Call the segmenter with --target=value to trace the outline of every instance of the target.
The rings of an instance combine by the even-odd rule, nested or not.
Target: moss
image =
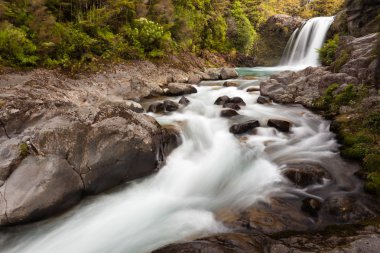
[[[370,113],[365,117],[364,124],[365,126],[373,130],[378,133],[380,133],[380,113],[377,111],[375,111]]]
[[[365,156],[364,161],[364,167],[366,171],[370,171],[371,172],[376,171],[380,171],[380,154],[369,154]]]
[[[334,62],[336,53],[338,48],[339,41],[340,39],[338,34],[336,34],[333,39],[328,40],[319,51],[319,56],[321,61],[323,65],[328,66],[329,66]]]
[[[343,91],[337,95],[334,99],[334,104],[339,105],[337,106],[348,105],[357,98],[357,91],[355,91],[354,86],[351,84],[350,84],[346,87],[345,87]]]
[[[369,193],[374,194],[378,196],[380,196],[380,172],[373,172],[368,175],[368,179],[366,184],[365,185],[365,191]]]
[[[350,159],[359,160],[363,160],[366,155],[368,149],[367,144],[363,143],[356,143],[353,145],[348,147],[344,147],[341,151],[341,155],[346,158]]]
[[[30,154],[28,145],[27,144],[23,142],[24,143],[20,143],[19,146],[20,155],[23,157],[25,157],[29,155]]]
[[[344,64],[345,65],[347,63],[350,58],[350,53],[348,51],[344,50],[340,53],[340,54],[338,58],[331,64],[333,65],[331,65],[334,72],[337,73],[340,71]]]

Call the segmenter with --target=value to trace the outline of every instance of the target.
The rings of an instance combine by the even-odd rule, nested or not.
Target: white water
[[[303,27],[295,31],[289,40],[284,52],[280,65],[285,66],[319,66],[320,64],[318,50],[322,47],[326,37],[326,35],[331,25],[334,20],[334,17],[317,17],[311,19],[307,21]]]
[[[243,208],[251,205],[260,200],[266,200],[270,194],[282,190],[284,180],[280,175],[280,166],[284,163],[302,161],[319,161],[332,156],[337,149],[337,145],[328,129],[329,123],[300,107],[287,107],[279,105],[260,105],[256,103],[258,93],[253,95],[237,88],[223,88],[222,87],[198,87],[198,93],[190,96],[191,104],[182,111],[164,116],[155,115],[158,121],[164,124],[174,124],[180,127],[183,133],[183,143],[169,158],[165,167],[157,174],[145,180],[124,186],[117,191],[96,197],[61,217],[29,227],[20,228],[21,232],[11,230],[0,235],[0,252],[11,253],[145,253],[170,243],[214,233],[227,231],[225,227],[215,218],[214,213],[219,210],[226,209]],[[260,127],[255,135],[248,135],[241,140],[228,132],[231,122],[218,116],[222,108],[213,104],[217,97],[222,95],[241,96],[247,104],[240,113],[260,121],[264,127]],[[264,126],[269,118],[284,119],[291,120],[295,124],[291,134],[285,134]]]
[[[317,17],[309,20],[300,28],[295,30],[288,41],[281,60],[279,66],[269,67],[239,68],[237,69],[241,75],[257,75],[259,74],[268,75],[288,70],[293,71],[298,71],[311,66],[313,67],[320,66],[320,63],[318,50],[322,47],[329,29],[335,17]]]

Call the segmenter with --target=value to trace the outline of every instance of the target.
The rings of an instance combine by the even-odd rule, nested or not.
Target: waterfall
[[[283,55],[281,61],[280,65],[285,66],[319,66],[320,64],[318,50],[322,47],[326,37],[326,35],[335,17],[316,17],[318,18],[313,18],[307,21],[301,29],[297,29],[293,34],[289,40],[286,47]]]

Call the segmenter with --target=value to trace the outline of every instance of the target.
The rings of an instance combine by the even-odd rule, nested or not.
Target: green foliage
[[[4,23],[0,25],[0,51],[1,61],[6,64],[13,66],[20,66],[25,67],[30,66],[34,66],[39,58],[35,55],[37,48],[33,43],[27,36],[25,31],[12,25],[8,23]]]
[[[375,111],[368,114],[364,121],[364,125],[374,131],[378,133],[380,133],[380,115],[379,111]]]
[[[22,157],[25,157],[29,155],[30,154],[28,145],[25,143],[23,142],[19,144],[19,148],[20,154]]]
[[[369,153],[364,159],[364,167],[366,170],[371,172],[376,171],[380,171],[380,155],[379,153],[375,154],[376,153]]]
[[[244,13],[240,2],[236,1],[232,6],[231,15],[233,19],[233,25],[229,32],[229,37],[234,48],[243,53],[248,54],[252,48],[253,44],[257,38],[256,32],[254,28],[247,17]]]
[[[365,185],[365,190],[369,193],[376,194],[374,195],[380,196],[380,173],[378,172],[373,172],[375,173],[370,173],[368,176],[367,182]]]
[[[339,39],[340,39],[338,34],[336,34],[333,39],[328,40],[319,51],[319,56],[322,64],[326,66],[329,66],[334,62],[337,49],[338,49]]]

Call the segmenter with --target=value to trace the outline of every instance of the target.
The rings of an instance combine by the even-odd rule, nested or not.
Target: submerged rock
[[[229,108],[237,111],[241,110],[241,108],[238,104],[232,103],[225,103],[223,106],[223,108]]]
[[[229,103],[238,104],[236,105],[242,106],[246,106],[246,104],[242,98],[238,97],[234,97],[230,99]]]
[[[301,206],[302,211],[303,211],[314,217],[317,217],[320,210],[322,206],[322,204],[319,200],[315,198],[312,198],[308,197],[310,198],[305,198],[302,202],[302,208]]]
[[[251,120],[243,123],[239,123],[235,124],[230,127],[230,132],[234,134],[240,134],[247,133],[247,132],[256,128],[260,126],[260,125],[259,121],[255,120]]]
[[[214,103],[216,105],[225,105],[223,104],[228,103],[230,102],[230,98],[227,96],[222,96],[218,98],[217,99]]]
[[[286,177],[297,186],[302,187],[306,187],[310,185],[317,184],[322,184],[324,178],[330,178],[325,169],[317,165],[307,164],[289,164],[283,173],[285,177]]]
[[[226,87],[238,87],[239,85],[239,83],[231,81],[227,81],[223,83],[223,86]]]
[[[183,96],[182,96],[180,100],[179,99],[179,104],[186,106],[189,104],[190,104],[190,100]]]
[[[147,112],[160,113],[164,112],[165,108],[164,104],[161,102],[156,102],[152,104],[151,104],[148,109]]]
[[[257,99],[257,103],[260,104],[267,104],[271,103],[271,100],[268,98],[261,96]]]
[[[245,91],[248,92],[256,92],[260,91],[260,87],[258,86],[256,87],[255,85],[254,87],[250,87]]]
[[[291,123],[287,121],[281,120],[270,119],[267,124],[269,127],[273,127],[282,132],[289,132],[290,130]]]
[[[225,109],[227,110],[222,110],[221,113],[221,117],[228,118],[239,115],[240,114],[236,111],[232,109]]]
[[[163,103],[163,105],[165,109],[165,111],[170,112],[177,111],[179,108],[178,104],[170,100],[165,100]]]

